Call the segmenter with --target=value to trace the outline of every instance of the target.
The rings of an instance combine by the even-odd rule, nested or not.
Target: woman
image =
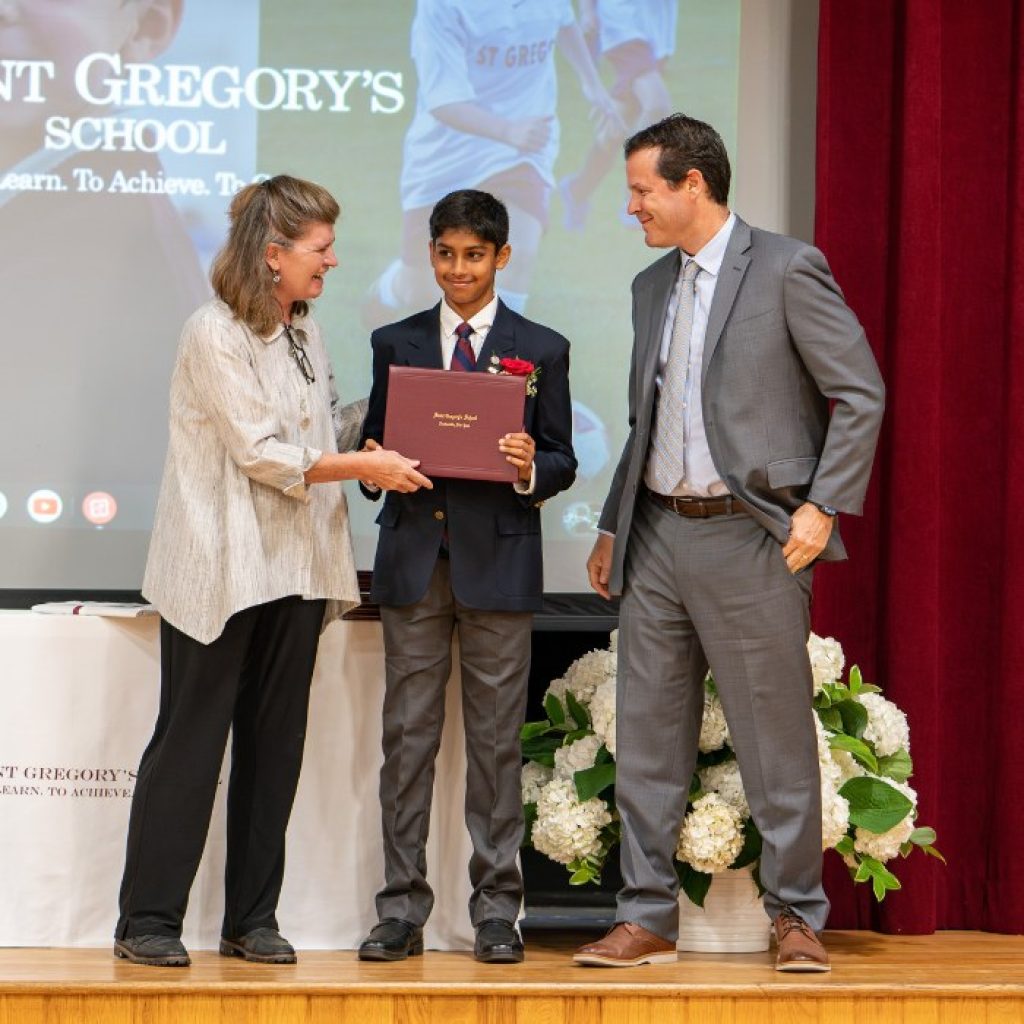
[[[279,933],[275,913],[283,876],[285,836],[302,757],[310,685],[321,628],[359,601],[341,479],[372,480],[383,488],[410,491],[429,484],[411,461],[391,451],[337,453],[338,441],[354,438],[359,425],[354,414],[339,408],[330,363],[307,303],[321,294],[326,273],[338,264],[333,247],[338,205],[323,187],[282,175],[242,189],[231,203],[229,239],[212,266],[215,299],[200,307],[185,324],[171,386],[170,443],[142,591],[161,613],[161,697],[155,733],[142,757],[131,812],[114,954],[135,963],[185,967],[190,960],[180,938],[188,894],[202,855],[229,728],[233,734],[227,817],[226,899],[220,953],[259,962],[294,963],[295,951]]]

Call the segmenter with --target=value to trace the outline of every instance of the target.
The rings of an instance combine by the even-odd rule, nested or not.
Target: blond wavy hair
[[[273,273],[265,260],[267,244],[275,243],[287,248],[314,224],[335,224],[340,212],[339,204],[326,189],[314,183],[286,175],[279,175],[261,182],[245,186],[234,196],[229,209],[230,229],[226,243],[215,258],[211,271],[211,281],[215,294],[228,305],[236,317],[259,335],[269,335],[282,320],[282,311],[273,294]],[[302,316],[308,312],[307,303],[300,301],[292,303],[291,316]]]

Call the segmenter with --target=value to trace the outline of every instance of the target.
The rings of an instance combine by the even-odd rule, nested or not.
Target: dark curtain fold
[[[848,657],[908,713],[921,821],[935,825],[948,868],[918,855],[893,865],[905,886],[877,908],[862,885],[855,892],[838,857],[827,856],[827,885],[834,905],[830,925],[922,934],[937,928],[1024,932],[1024,808],[1017,789],[1024,780],[1024,743],[1016,698],[1024,685],[1024,290],[1020,241],[1024,218],[1024,105],[1022,101],[1022,1],[1009,0],[969,4],[945,0],[820,0],[816,236],[851,304],[865,324],[888,386],[888,408],[865,517],[842,520],[851,562],[821,569],[815,585],[814,629],[840,639]]]

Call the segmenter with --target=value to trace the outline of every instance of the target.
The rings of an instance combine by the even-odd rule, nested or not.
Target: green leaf
[[[902,886],[897,877],[893,874],[877,859],[864,855],[854,881],[864,881],[870,878],[875,897],[879,902],[883,901],[887,892],[900,890]]]
[[[905,782],[913,775],[913,763],[909,753],[902,748],[893,754],[884,756],[878,758],[879,774],[889,777],[898,782]]]
[[[555,695],[548,693],[544,700],[544,707],[545,711],[552,724],[561,726],[565,724],[565,712],[561,702]]]
[[[834,849],[842,856],[848,856],[855,854],[854,839],[847,834],[835,845]]]
[[[574,773],[574,780],[578,798],[583,802],[596,796],[615,782],[616,766],[614,762],[596,764],[592,767]]]
[[[851,824],[877,834],[886,832],[905,819],[914,806],[906,796],[887,783],[879,779],[864,776],[850,779],[838,791],[850,804],[849,820]]]
[[[572,873],[569,880],[570,885],[576,886],[586,884],[594,881],[593,871],[588,866],[584,866]]]
[[[612,762],[613,758],[606,746],[603,743],[599,748],[595,760],[595,764],[602,764]]]
[[[543,735],[551,728],[551,722],[547,720],[542,721],[525,723],[522,727],[520,733],[521,740],[526,740]]]
[[[858,694],[871,693],[882,693],[882,687],[873,684],[865,683],[859,688]]]
[[[823,685],[822,692],[826,694],[832,703],[837,703],[851,698],[851,692],[846,686],[840,683],[827,683]]]
[[[675,861],[675,866],[681,887],[692,903],[703,908],[705,900],[713,878],[711,874],[698,871],[686,862]]]
[[[920,847],[924,853],[941,861],[945,865],[947,862],[943,855],[932,845],[925,845]]]
[[[532,760],[549,767],[554,767],[554,751],[561,746],[561,740],[558,736],[544,735],[524,740],[521,744],[523,757],[528,760]]]
[[[866,742],[860,739],[840,733],[829,737],[829,745],[831,749],[846,750],[860,763],[870,771],[877,774],[878,768],[877,759]]]
[[[699,798],[702,793],[701,782],[698,774],[694,773],[692,777],[688,793],[688,802],[692,803]]]
[[[814,697],[814,706],[816,710],[824,710],[831,706],[832,703],[831,698],[827,692],[823,689]]]
[[[589,735],[592,735],[592,731],[588,729],[577,729],[565,734],[563,741],[564,744],[570,744]]]
[[[864,684],[862,674],[858,666],[855,665],[851,667],[849,674],[849,689],[852,695],[855,695],[861,691]]]
[[[931,845],[935,842],[937,835],[934,829],[930,827],[922,826],[914,829],[910,836],[908,841],[914,845],[923,846]]]
[[[570,714],[580,729],[589,729],[591,726],[591,720],[587,711],[577,699],[572,692],[567,690],[566,693],[566,702]]]
[[[744,820],[743,828],[744,842],[742,847],[731,867],[737,869],[750,865],[760,857],[762,846],[762,838],[752,818]]]
[[[532,845],[532,830],[537,818],[537,806],[536,802],[524,804],[524,819],[525,825],[521,847],[529,847]]]
[[[868,717],[867,710],[857,701],[853,699],[841,701],[835,706],[838,711],[843,723],[843,732],[858,739],[862,738],[868,723]]]
[[[833,706],[818,709],[818,715],[825,729],[836,734],[843,729],[843,721],[837,708]]]

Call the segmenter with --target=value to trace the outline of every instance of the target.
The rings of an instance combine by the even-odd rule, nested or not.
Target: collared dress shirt
[[[722,227],[692,258],[700,269],[695,282],[695,300],[689,354],[684,412],[687,475],[671,493],[677,496],[714,496],[728,493],[728,489],[715,468],[708,444],[703,419],[701,388],[701,375],[708,318],[722,262],[736,219],[731,212]],[[660,393],[663,372],[668,359],[673,327],[682,282],[681,274],[668,306],[661,344],[656,382]],[[682,267],[690,256],[681,250]]]
[[[198,309],[184,325],[171,385],[169,444],[142,591],[171,625],[204,644],[218,638],[228,618],[237,611],[291,595],[328,601],[324,625],[360,602],[342,483],[306,485],[303,474],[325,454],[349,448],[356,440],[366,402],[340,407],[329,358],[316,323],[311,317],[295,318],[291,332],[304,347],[314,370],[315,382],[308,384],[291,354],[283,326],[262,338],[236,319],[226,304],[214,299]]]

